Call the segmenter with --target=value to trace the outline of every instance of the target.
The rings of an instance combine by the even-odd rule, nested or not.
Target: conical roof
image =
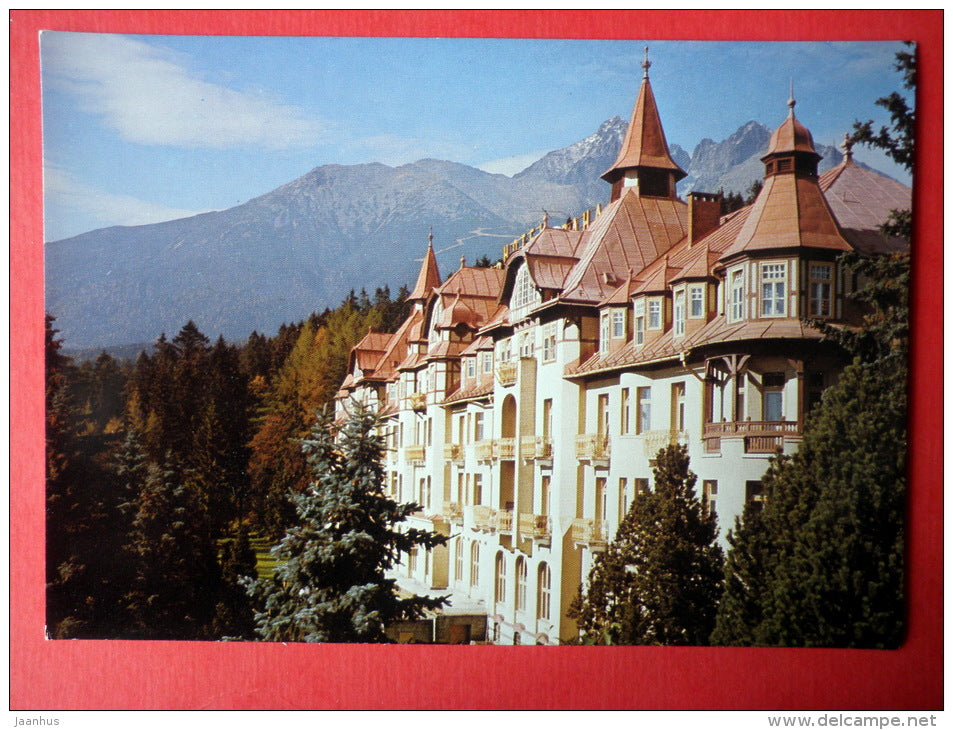
[[[762,162],[773,155],[796,153],[807,153],[816,156],[819,160],[821,156],[816,151],[810,131],[796,119],[794,112],[795,101],[792,94],[787,103],[789,108],[788,117],[773,133],[770,139],[767,152],[762,158]]]
[[[434,289],[440,287],[442,283],[432,245],[432,234],[431,234],[426,255],[425,256],[414,289],[407,298],[407,301],[421,301],[426,300]]]
[[[621,176],[626,169],[644,167],[668,170],[675,172],[676,181],[688,175],[671,158],[652,89],[648,76],[648,58],[642,65],[645,71],[630,123],[615,163],[601,177],[608,182],[613,182]]]

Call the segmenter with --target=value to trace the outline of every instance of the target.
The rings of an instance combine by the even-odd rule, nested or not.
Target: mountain
[[[401,285],[414,282],[431,225],[441,271],[446,276],[458,267],[461,255],[472,261],[483,255],[498,259],[502,245],[539,223],[547,212],[555,223],[608,200],[608,185],[598,178],[613,164],[627,127],[623,119],[613,116],[587,138],[548,154],[511,178],[457,163],[428,159],[396,167],[379,164],[321,166],[279,188],[230,209],[149,225],[105,228],[46,244],[46,305],[69,348],[97,348],[154,340],[163,332],[170,336],[190,319],[210,338],[244,339],[252,330],[273,334],[282,322],[296,321],[341,301],[351,289],[372,291],[387,284],[395,295]],[[720,144],[707,139],[697,145],[691,156],[675,144],[670,148],[674,160],[689,174],[678,188],[681,195],[692,190],[744,192],[762,173],[761,157],[771,132],[758,122],[749,122]],[[841,161],[838,151],[820,147],[823,170]]]

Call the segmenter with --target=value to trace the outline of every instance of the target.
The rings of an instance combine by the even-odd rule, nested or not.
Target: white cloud
[[[71,174],[59,168],[48,166],[44,169],[45,240],[56,240],[95,228],[116,225],[142,225],[192,216],[205,211],[174,208],[138,199],[133,196],[109,193],[81,183]],[[83,221],[78,227],[73,221]]]
[[[118,35],[50,32],[43,32],[41,45],[44,82],[75,97],[83,111],[101,115],[126,141],[148,145],[224,148],[255,144],[272,150],[315,145],[328,132],[328,124],[301,109],[262,95],[237,91],[195,78],[170,51]]]
[[[525,169],[545,155],[550,150],[545,150],[488,161],[477,166],[480,169],[488,173],[512,176]]]

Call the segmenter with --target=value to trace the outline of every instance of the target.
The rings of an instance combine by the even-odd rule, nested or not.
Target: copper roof
[[[660,168],[673,171],[678,181],[687,175],[671,158],[650,82],[646,76],[642,82],[639,93],[626,134],[616,161],[601,177],[609,182],[614,182],[626,169],[638,167]]]
[[[429,245],[423,261],[414,290],[407,296],[407,301],[419,300],[423,300],[427,299],[433,290],[441,285],[441,280],[435,256],[432,245]]]
[[[687,206],[683,201],[666,198],[641,197],[631,188],[624,191],[620,198],[610,203],[584,234],[579,261],[567,277],[561,299],[597,303],[605,299],[623,282],[629,279],[629,271],[639,272],[686,236],[687,230]]]
[[[493,377],[487,377],[468,387],[461,387],[448,396],[443,402],[445,404],[481,397],[485,397],[492,394],[494,389]]]
[[[833,215],[815,179],[792,173],[770,175],[765,179],[764,186],[752,206],[747,219],[736,240],[725,253],[724,258],[743,252],[778,248],[803,247],[845,251],[852,249],[841,234]]]
[[[878,227],[887,220],[892,210],[910,210],[912,206],[912,192],[910,188],[886,176],[858,165],[848,156],[840,165],[824,173],[819,180],[819,185],[847,240],[861,253],[888,253],[907,249],[909,242],[903,239],[884,236]]]
[[[788,102],[792,109],[787,118],[773,133],[770,139],[767,152],[761,159],[777,154],[796,152],[810,153],[818,156],[813,141],[810,131],[795,118],[793,110],[793,100]]]

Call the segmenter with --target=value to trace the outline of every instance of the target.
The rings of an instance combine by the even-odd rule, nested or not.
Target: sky
[[[875,100],[903,87],[892,63],[900,42],[699,42],[471,39],[160,36],[42,32],[41,45],[46,240],[56,240],[106,226],[151,223],[235,206],[288,182],[321,165],[378,162],[395,166],[426,158],[445,159],[510,176],[546,153],[584,139],[614,114],[629,119],[642,75],[643,47],[649,45],[650,76],[668,141],[691,151],[705,137],[720,142],[751,119],[775,128],[786,117],[789,86],[793,81],[797,117],[812,131],[816,143],[838,144],[855,120],[889,121]],[[879,153],[855,147],[855,157],[909,184],[909,176]]]

